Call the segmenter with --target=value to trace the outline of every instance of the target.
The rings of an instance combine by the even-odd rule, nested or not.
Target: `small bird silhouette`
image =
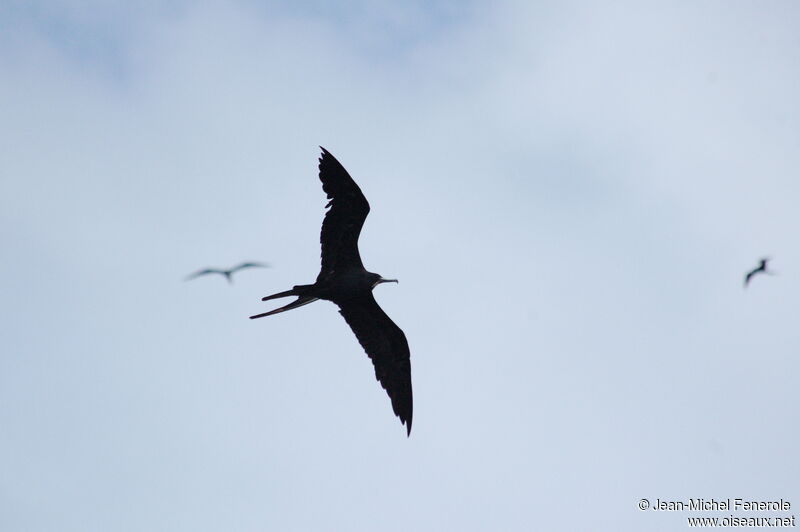
[[[229,283],[232,283],[232,274],[242,269],[258,267],[269,267],[268,264],[253,262],[245,262],[227,270],[210,268],[200,270],[186,277],[185,281],[191,280],[203,275],[212,274],[221,274],[227,279]]]
[[[771,258],[767,257],[761,259],[758,267],[755,268],[746,274],[744,282],[745,289],[747,287],[753,276],[759,273],[763,273],[771,275],[775,273],[767,269],[767,264],[770,259]]]

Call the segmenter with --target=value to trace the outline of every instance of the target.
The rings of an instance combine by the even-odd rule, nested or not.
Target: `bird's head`
[[[400,282],[396,279],[386,279],[381,276],[377,274],[372,274],[374,275],[374,279],[372,285],[373,290],[377,285],[390,282],[398,283]]]

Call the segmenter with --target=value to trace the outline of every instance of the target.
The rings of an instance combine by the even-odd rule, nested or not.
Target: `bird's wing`
[[[334,272],[352,268],[363,268],[358,248],[358,241],[362,227],[370,209],[369,204],[358,186],[340,163],[326,149],[322,148],[322,154],[319,160],[319,175],[324,191],[329,199],[328,210],[323,221],[320,238],[321,246],[321,268],[318,281]]]
[[[263,263],[251,262],[244,262],[230,269],[229,272],[232,273],[243,269],[257,267],[268,267],[268,265]]]
[[[204,269],[193,273],[186,277],[185,280],[190,280],[200,276],[214,273],[219,274],[224,274],[223,270],[207,268],[209,269]]]
[[[367,295],[335,302],[340,308],[340,312],[355,334],[359,342],[374,364],[376,377],[390,397],[394,412],[407,427],[408,435],[411,430],[413,407],[409,345],[403,331],[390,319],[377,303],[371,293]]]

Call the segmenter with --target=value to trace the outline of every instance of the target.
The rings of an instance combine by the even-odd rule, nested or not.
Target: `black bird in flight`
[[[356,335],[357,339],[374,364],[376,377],[389,396],[394,412],[406,426],[408,436],[411,430],[413,405],[409,346],[404,333],[379,306],[371,293],[378,284],[398,281],[394,279],[385,279],[379,274],[368,272],[363,266],[358,247],[359,235],[370,208],[361,190],[341,164],[323,147],[319,162],[319,177],[329,200],[321,231],[321,269],[314,284],[298,285],[289,290],[264,297],[263,301],[297,295],[296,300],[286,306],[250,317],[254,319],[287,311],[323,299],[338,305],[340,313]]]
[[[771,274],[775,273],[767,269],[767,263],[771,259],[767,257],[760,260],[759,266],[747,273],[745,277],[744,284],[745,288],[747,287],[753,276],[759,273]]]
[[[227,270],[210,268],[200,270],[188,276],[185,280],[191,280],[203,275],[214,274],[221,274],[227,279],[229,283],[232,283],[232,274],[243,269],[258,267],[268,267],[268,264],[253,262],[245,262]]]

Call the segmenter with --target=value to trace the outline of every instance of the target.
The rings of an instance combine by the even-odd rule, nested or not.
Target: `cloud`
[[[585,528],[613,522],[616,530],[670,527],[684,516],[642,516],[634,506],[641,497],[783,496],[791,499],[794,480],[785,464],[799,437],[790,423],[797,340],[792,309],[798,289],[796,238],[797,43],[792,26],[793,5],[667,4],[646,9],[637,4],[434,3],[216,3],[129,6],[125,3],[7,3],[0,47],[0,147],[0,209],[5,305],[0,321],[8,353],[0,358],[1,455],[0,512],[9,528],[105,530],[133,529],[480,529]],[[313,280],[317,272],[319,227],[325,201],[315,174],[319,144],[334,152],[359,183],[373,206],[360,243],[367,267],[402,282],[376,291],[376,298],[410,338],[416,403],[413,435],[405,439],[368,362],[333,306],[323,302],[255,324],[245,317],[263,309],[260,296]],[[246,260],[268,260],[275,268],[240,276],[234,284],[180,281],[191,270]],[[763,254],[773,254],[778,275],[741,291],[742,274]]]

